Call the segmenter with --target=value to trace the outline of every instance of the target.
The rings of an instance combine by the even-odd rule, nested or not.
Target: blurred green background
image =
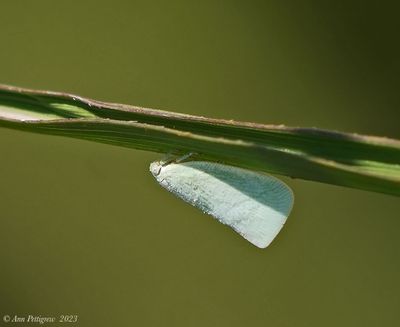
[[[156,184],[148,170],[149,163],[160,155],[77,140],[0,129],[0,315],[43,315],[77,314],[81,326],[391,326],[400,324],[400,237],[400,198],[298,180],[283,179],[295,190],[295,207],[285,227],[269,248],[259,250],[225,227],[174,197]],[[400,138],[400,66],[398,5],[396,1],[136,1],[36,1],[3,1],[0,13],[0,82],[19,86],[70,92],[100,100],[125,103],[212,117],[296,126],[317,127]]]

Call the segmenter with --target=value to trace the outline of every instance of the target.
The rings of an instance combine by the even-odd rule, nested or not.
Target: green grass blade
[[[0,84],[0,126],[34,132],[72,137],[121,146],[164,153],[169,152],[180,154],[191,152],[198,152],[198,159],[218,161],[251,169],[344,186],[396,195],[400,195],[400,141],[387,138],[335,132],[325,130],[256,124],[206,118],[132,106],[106,103],[63,93],[23,89]]]

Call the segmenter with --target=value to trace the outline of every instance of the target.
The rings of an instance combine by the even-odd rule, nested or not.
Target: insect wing
[[[269,175],[227,165],[203,161],[188,161],[190,162],[164,164],[160,162],[153,162],[150,166],[150,170],[158,182],[162,186],[180,198],[232,228],[250,242],[258,247],[263,248],[267,247],[279,232],[284,224],[291,210],[294,198],[291,189],[284,183],[278,179]]]

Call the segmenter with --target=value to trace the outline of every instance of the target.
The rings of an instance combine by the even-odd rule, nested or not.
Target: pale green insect
[[[286,184],[272,176],[244,169],[212,162],[201,161],[169,162],[158,161],[151,163],[150,170],[160,185],[180,198],[232,228],[251,243],[260,248],[264,248],[269,245],[282,228],[292,208],[294,199],[292,191]]]

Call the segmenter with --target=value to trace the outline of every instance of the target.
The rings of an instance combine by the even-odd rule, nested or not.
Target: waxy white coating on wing
[[[279,232],[286,220],[291,210],[294,198],[291,189],[281,181],[269,175],[231,166],[205,161],[188,161],[190,162],[164,164],[163,162],[153,162],[150,166],[150,170],[160,185],[187,202],[218,219],[222,223],[228,225],[253,244],[261,248],[267,247]]]

